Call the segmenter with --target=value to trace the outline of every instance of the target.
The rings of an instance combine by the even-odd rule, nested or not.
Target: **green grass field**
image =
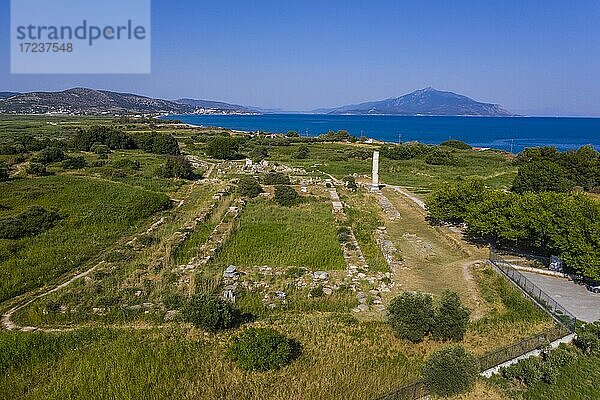
[[[466,256],[460,236],[449,238],[448,232],[428,224],[424,212],[399,193],[384,191],[402,216],[391,222],[370,192],[338,189],[348,217],[334,217],[329,199],[316,184],[301,205],[287,209],[264,197],[251,200],[244,206],[234,229],[212,262],[193,271],[184,270],[239,195],[229,178],[239,175],[239,167],[224,161],[215,166],[214,180],[200,182],[161,178],[158,173],[166,157],[132,150],[112,152],[103,165],[96,154],[75,152],[68,155],[85,157],[90,166],[80,170],[64,170],[59,162],[47,167],[54,175],[41,178],[27,177],[22,160],[10,166],[20,177],[0,184],[0,218],[16,215],[32,205],[57,208],[67,217],[39,236],[15,240],[0,240],[0,302],[45,285],[51,287],[68,274],[105,260],[94,272],[63,289],[38,300],[14,314],[12,320],[23,326],[76,329],[59,333],[0,331],[0,398],[5,399],[350,399],[373,399],[418,378],[421,365],[431,352],[448,344],[428,339],[416,345],[396,338],[383,312],[353,313],[358,301],[350,286],[337,233],[339,226],[351,226],[372,272],[389,272],[389,267],[374,239],[374,229],[384,224],[406,265],[392,276],[397,286],[382,295],[384,304],[403,290],[421,290],[438,295],[450,287],[475,311],[463,345],[478,356],[545,329],[552,322],[490,268],[473,262],[488,257],[484,249],[476,249]],[[493,187],[508,187],[516,169],[509,155],[495,152],[455,151],[456,166],[432,166],[419,159],[400,161],[381,159],[381,182],[404,186],[423,196],[443,183],[477,175]],[[217,130],[172,127],[105,118],[0,116],[0,143],[25,134],[43,138],[69,139],[78,128],[99,124],[119,126],[130,132],[158,131],[177,135],[183,149],[205,160],[202,134],[213,135]],[[256,319],[240,327],[214,334],[184,323],[184,314],[166,320],[168,311],[182,312],[189,291],[185,278],[200,287],[205,283],[220,294],[223,289],[222,270],[232,263],[243,273],[238,282],[236,306]],[[249,325],[272,327],[303,345],[301,357],[279,370],[261,373],[243,372],[224,356],[226,341]],[[339,178],[353,174],[371,176],[371,160],[347,158],[348,151],[359,148],[373,150],[377,145],[310,144],[310,157],[301,161],[292,157],[299,145],[270,148],[269,163],[305,167],[311,177],[323,177],[320,170]],[[313,296],[314,278],[303,269],[330,271],[332,293]],[[593,364],[582,362],[576,366],[579,382],[561,376],[565,385],[583,385],[598,374]],[[523,395],[528,399],[541,399],[548,388],[535,386]],[[139,162],[139,168],[117,166],[124,159]],[[274,291],[285,291],[286,302],[274,300]],[[227,188],[229,194],[217,201],[212,195]],[[160,217],[162,222],[150,233],[143,232]],[[158,213],[170,204],[169,197],[184,202]],[[185,231],[191,233],[183,243],[177,241]],[[481,382],[475,393],[487,393]],[[208,218],[193,226],[209,210]],[[582,387],[581,394],[596,394]],[[0,157],[14,162],[14,155]]]
[[[457,165],[429,165],[423,159],[401,160],[392,160],[382,157],[380,163],[380,181],[383,183],[408,187],[418,194],[426,194],[437,188],[445,182],[471,177],[479,177],[485,180],[486,185],[499,188],[510,186],[517,170],[512,163],[511,158],[504,153],[492,151],[483,151],[455,150],[455,156],[459,161]],[[371,177],[371,159],[364,160],[350,159],[341,155],[336,158],[336,152],[341,154],[345,151],[359,148],[372,151],[378,148],[372,145],[328,144],[310,144],[310,158],[306,160],[297,160],[292,157],[299,146],[275,147],[271,150],[271,160],[304,167],[310,171],[313,165],[318,164],[317,169],[330,174],[340,179],[347,175],[354,173]]]
[[[260,266],[264,265],[282,267],[292,266],[303,267],[313,270],[332,270],[345,268],[341,250],[336,237],[336,226],[329,202],[317,199],[312,199],[294,208],[283,207],[266,200],[253,200],[243,209],[237,230],[213,262],[217,265]]]
[[[23,211],[29,206],[37,205],[49,208],[55,207],[68,216],[53,228],[37,236],[14,240],[0,240],[0,300],[5,300],[39,286],[50,283],[57,277],[78,267],[95,256],[122,235],[140,228],[153,213],[168,206],[170,201],[166,196],[115,183],[78,177],[60,176],[52,176],[43,178],[14,180],[0,184],[0,204],[4,207],[0,212],[0,217],[7,217]]]

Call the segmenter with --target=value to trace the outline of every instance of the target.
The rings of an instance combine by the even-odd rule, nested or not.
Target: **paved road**
[[[595,294],[588,291],[585,286],[581,286],[572,282],[567,279],[543,275],[529,272],[519,271],[521,273],[580,320],[588,322],[592,322],[600,319],[600,294]]]

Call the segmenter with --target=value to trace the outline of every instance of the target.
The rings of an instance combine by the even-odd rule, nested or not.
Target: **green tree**
[[[456,292],[446,291],[442,296],[440,304],[436,310],[431,330],[434,338],[438,340],[452,340],[459,341],[463,339],[466,333],[469,321],[470,312],[468,308],[463,305],[460,298]]]
[[[388,307],[388,316],[389,322],[396,333],[400,338],[408,340],[414,343],[421,342],[430,331],[434,318],[433,301],[431,295],[417,292],[403,292],[402,294],[391,301]]]
[[[195,177],[194,170],[190,162],[183,156],[172,156],[168,157],[162,169],[162,176],[168,178],[194,179]]]
[[[309,158],[310,154],[310,149],[305,145],[301,145],[293,155],[293,158],[298,159],[305,159]]]
[[[301,200],[301,198],[293,187],[286,185],[277,185],[275,188],[274,200],[280,205],[290,207],[297,205]]]
[[[469,179],[455,184],[448,184],[441,188],[435,191],[427,201],[427,208],[431,217],[435,219],[447,221],[455,223],[458,222],[463,222],[469,213],[469,209],[483,200],[485,195],[486,189],[481,179]]]
[[[455,345],[436,351],[431,355],[422,369],[422,379],[429,389],[431,394],[444,397],[448,397],[469,392],[474,387],[479,371],[479,365],[476,357],[468,352],[461,346]]]
[[[208,142],[207,149],[207,154],[211,157],[217,159],[231,160],[236,158],[238,153],[239,148],[239,144],[235,138],[227,137],[216,137]]]
[[[263,191],[261,186],[257,180],[253,177],[248,175],[244,175],[239,178],[238,186],[238,190],[241,195],[248,197],[253,198],[259,195]]]
[[[87,162],[85,158],[81,156],[77,157],[67,157],[62,163],[62,167],[65,169],[72,169],[70,170],[78,169],[82,169],[86,167],[87,167]]]
[[[513,183],[512,190],[517,193],[532,192],[568,192],[574,187],[573,183],[568,179],[564,168],[555,162],[547,161],[532,161],[520,166],[518,173]]]

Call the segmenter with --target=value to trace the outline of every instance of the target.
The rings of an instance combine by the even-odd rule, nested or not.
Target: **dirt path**
[[[96,268],[104,263],[104,260],[85,271],[73,277],[67,281],[47,291],[35,296],[26,302],[13,307],[2,315],[1,321],[3,328],[10,330],[33,331],[38,330],[48,332],[55,332],[61,330],[53,329],[42,329],[35,327],[23,327],[18,325],[12,321],[12,315],[16,312],[31,304],[39,299],[56,292],[68,286],[74,282],[87,276],[93,272]]]
[[[425,219],[427,215],[423,201],[400,187],[388,187],[384,192],[400,216],[399,220],[386,217],[387,230],[392,241],[398,249],[403,259],[403,268],[396,272],[395,278],[401,285],[402,290],[417,290],[441,295],[445,290],[452,290],[458,292],[473,311],[473,319],[479,318],[486,312],[485,303],[479,293],[476,283],[471,275],[470,268],[474,265],[485,262],[487,255],[486,251],[470,245],[462,240],[461,234],[444,227],[436,227],[429,224]]]

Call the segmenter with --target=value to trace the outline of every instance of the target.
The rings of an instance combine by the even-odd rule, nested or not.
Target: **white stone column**
[[[378,174],[379,166],[379,151],[374,151],[373,156],[372,178],[372,185],[371,189],[374,191],[379,190],[379,172]]]

